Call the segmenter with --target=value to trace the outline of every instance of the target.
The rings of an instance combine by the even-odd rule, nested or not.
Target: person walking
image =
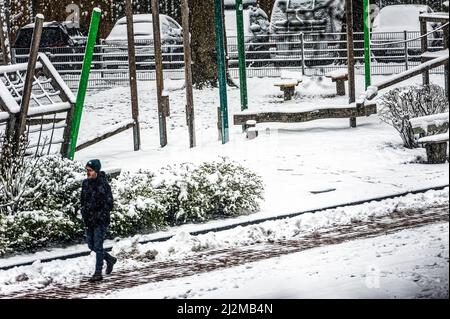
[[[110,215],[113,205],[113,198],[110,186],[107,180],[105,172],[101,171],[101,164],[98,159],[94,159],[87,162],[86,167],[87,178],[82,182],[81,201],[81,214],[86,227],[86,239],[89,249],[96,253],[96,258],[95,271],[93,275],[88,281],[92,282],[103,280],[102,274],[103,262],[105,260],[107,265],[105,273],[109,275],[112,271],[117,259],[104,251],[103,244],[108,226],[110,222]]]

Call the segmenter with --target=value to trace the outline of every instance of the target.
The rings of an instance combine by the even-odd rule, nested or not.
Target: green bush
[[[50,244],[59,244],[68,243],[80,238],[83,234],[82,229],[79,224],[73,221],[61,212],[57,211],[50,212],[46,211],[31,211],[27,212],[20,212],[14,215],[4,216],[0,219],[0,255],[16,251],[20,251],[34,249],[46,246]]]
[[[84,167],[81,163],[65,159],[58,156],[54,155],[52,156],[42,157],[37,159],[38,173],[33,175],[30,181],[30,187],[34,187],[40,183],[42,184],[35,196],[38,199],[30,201],[30,205],[24,206],[25,210],[61,211],[63,213],[75,218],[79,207],[79,202],[82,182],[86,175]]]
[[[261,178],[238,164],[223,158],[221,161],[201,164],[198,168],[186,163],[174,168],[170,167],[163,169],[163,177],[158,187],[168,215],[168,223],[173,224],[180,224],[191,221],[199,222],[214,218],[240,215],[253,212],[259,209],[258,201],[263,199],[263,184]]]
[[[141,170],[135,173],[125,172],[121,173],[118,178],[111,181],[114,202],[109,230],[109,236],[128,236],[153,231],[167,226],[191,222],[201,222],[209,219],[247,214],[259,209],[258,201],[262,199],[263,185],[261,178],[247,169],[226,159],[197,166],[190,164],[184,164],[172,167],[165,167],[156,174],[149,171]],[[83,239],[84,227],[79,213],[81,184],[84,177],[84,165],[57,156],[50,156],[39,159],[37,172],[26,185],[31,189],[36,188],[35,197],[24,197],[20,203],[20,211],[10,214],[0,214],[0,255],[15,251],[35,249],[46,245],[72,242]]]
[[[141,232],[146,232],[160,228],[166,225],[164,207],[160,205],[156,198],[156,193],[152,187],[153,173],[141,170],[133,174],[126,172],[122,173],[117,179],[113,180],[111,184],[114,200],[114,206],[111,215],[111,222],[109,230],[112,236],[124,236]]]

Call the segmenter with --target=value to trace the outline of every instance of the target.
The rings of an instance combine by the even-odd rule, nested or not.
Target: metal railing
[[[279,76],[282,70],[286,69],[299,71],[308,76],[319,76],[333,70],[345,68],[347,63],[346,33],[311,33],[305,34],[266,35],[246,38],[245,42],[247,73],[247,77],[274,77]],[[421,48],[419,36],[420,32],[404,32],[372,33],[372,75],[387,75],[399,73],[420,63]],[[89,89],[98,89],[129,84],[127,45],[112,45],[100,44],[95,47],[89,85]],[[54,65],[71,88],[76,90],[83,61],[84,47],[67,47],[65,48],[42,48]],[[184,67],[183,46],[173,44],[162,46],[163,56],[164,78],[169,79],[184,79]],[[136,44],[137,76],[139,80],[155,80],[155,66],[154,53],[152,44]],[[354,33],[355,74],[364,74],[364,44],[363,33]],[[229,71],[231,76],[237,78],[239,73],[238,64],[237,39],[230,36],[227,40]],[[427,36],[429,50],[441,50],[443,46],[443,33],[437,31]],[[27,49],[13,49],[16,62],[25,62],[28,58]],[[443,72],[443,68],[438,68],[432,72]]]

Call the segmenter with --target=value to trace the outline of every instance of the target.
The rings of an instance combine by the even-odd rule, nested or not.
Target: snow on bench
[[[428,163],[432,164],[445,163],[447,156],[447,143],[449,140],[448,124],[449,126],[449,112],[414,118],[409,121],[413,129],[413,134],[419,134],[420,138],[416,142],[425,146],[426,150]]]
[[[432,144],[441,143],[449,141],[449,133],[448,131],[445,133],[437,134],[424,137],[418,139],[417,142],[420,144]]]
[[[295,92],[295,88],[298,84],[302,82],[303,78],[303,76],[301,73],[284,70],[282,70],[281,73],[280,78],[282,79],[277,80],[274,84],[274,86],[280,87],[280,90],[284,92],[284,101],[291,100]]]
[[[334,70],[327,73],[326,74],[325,76],[332,79],[332,82],[336,82],[336,87],[337,95],[341,96],[345,95],[345,81],[348,81],[348,70],[346,69],[337,69],[339,70]]]
[[[348,77],[348,70],[346,69],[338,69],[326,73],[326,77],[335,78],[341,78]]]
[[[448,130],[449,116],[449,112],[444,112],[446,113],[442,113],[425,116],[413,118],[409,121],[412,127],[415,134],[425,133],[426,135],[430,131],[435,131],[439,129],[445,129],[445,125]]]
[[[339,118],[347,118],[368,116],[377,113],[377,108],[376,103],[367,104],[362,107],[357,107],[356,102],[349,105],[333,106],[326,106],[316,107],[309,109],[302,108],[271,111],[250,111],[248,110],[234,114],[234,125],[241,125],[245,124],[250,120],[256,121],[258,123],[279,122],[284,123],[293,123],[304,122],[322,119]]]

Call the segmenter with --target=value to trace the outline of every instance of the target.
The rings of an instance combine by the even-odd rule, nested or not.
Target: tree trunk
[[[270,20],[272,9],[273,9],[274,1],[275,0],[259,0],[258,2],[261,9],[265,11],[269,17]]]
[[[205,0],[201,1],[191,0],[189,3],[190,7],[191,17],[191,41],[192,59],[193,63],[192,68],[193,83],[196,88],[201,88],[207,85],[217,86],[218,81],[216,43],[215,35],[214,12],[214,0]]]

